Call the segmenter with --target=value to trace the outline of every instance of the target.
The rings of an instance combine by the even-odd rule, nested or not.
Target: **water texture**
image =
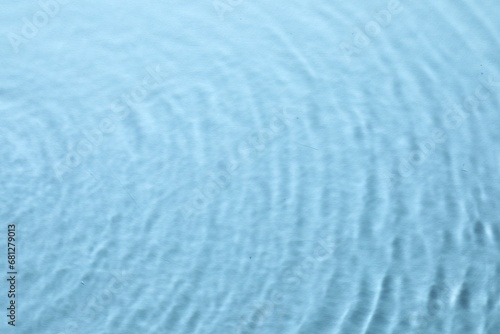
[[[6,311],[0,312],[0,333],[38,334],[258,334],[410,334],[415,333],[500,334],[500,111],[500,3],[494,0],[434,1],[272,1],[248,0],[182,1],[137,1],[44,0],[36,1],[4,1],[0,6],[0,232],[0,276],[6,272],[6,225],[17,224],[18,304],[16,328],[7,325]],[[0,310],[7,308],[6,283],[0,283]]]

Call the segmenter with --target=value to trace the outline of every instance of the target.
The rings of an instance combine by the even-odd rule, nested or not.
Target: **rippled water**
[[[18,236],[18,309],[16,329],[10,328],[2,311],[1,332],[39,334],[231,333],[354,334],[416,333],[489,334],[500,333],[500,273],[499,166],[500,85],[498,1],[308,1],[262,1],[248,0],[119,2],[48,0],[40,2],[7,2],[0,5],[0,61],[0,216],[3,225],[16,223]],[[6,284],[0,284],[1,310],[7,306]],[[6,251],[0,252],[0,272],[6,271]]]

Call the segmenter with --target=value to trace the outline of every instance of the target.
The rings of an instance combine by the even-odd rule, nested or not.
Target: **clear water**
[[[17,224],[18,304],[16,328],[7,325],[7,284],[0,283],[0,332],[37,334],[234,333],[338,334],[435,333],[465,334],[500,333],[499,127],[500,123],[499,2],[495,1],[265,1],[256,0],[186,1],[66,1],[4,2],[0,5],[0,194],[1,240],[0,273],[7,272],[6,224]]]

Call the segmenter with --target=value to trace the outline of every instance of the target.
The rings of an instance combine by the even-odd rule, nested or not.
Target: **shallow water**
[[[3,224],[17,224],[18,304],[16,329],[8,325],[3,311],[0,332],[44,334],[215,333],[365,334],[406,333],[494,334],[500,332],[499,126],[500,122],[499,5],[498,1],[381,1],[323,2],[275,1],[125,2],[71,1],[48,5],[26,2],[1,3],[0,82],[0,216]],[[1,308],[8,305],[6,284],[0,284]],[[6,251],[1,251],[0,272],[7,271]],[[7,249],[4,232],[1,247]]]

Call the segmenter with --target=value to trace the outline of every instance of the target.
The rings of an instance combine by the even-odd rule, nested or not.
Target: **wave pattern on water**
[[[500,252],[498,128],[500,121],[500,87],[498,3],[493,0],[431,3],[405,0],[384,2],[316,3],[217,0],[203,3],[68,2],[29,38],[23,35],[23,16],[31,20],[42,8],[40,4],[3,4],[0,13],[5,40],[0,45],[0,173],[1,219],[19,226],[21,311],[18,320],[26,333],[206,333],[389,334],[409,333],[492,334],[500,332]],[[12,45],[12,32],[24,38],[19,46]]]

